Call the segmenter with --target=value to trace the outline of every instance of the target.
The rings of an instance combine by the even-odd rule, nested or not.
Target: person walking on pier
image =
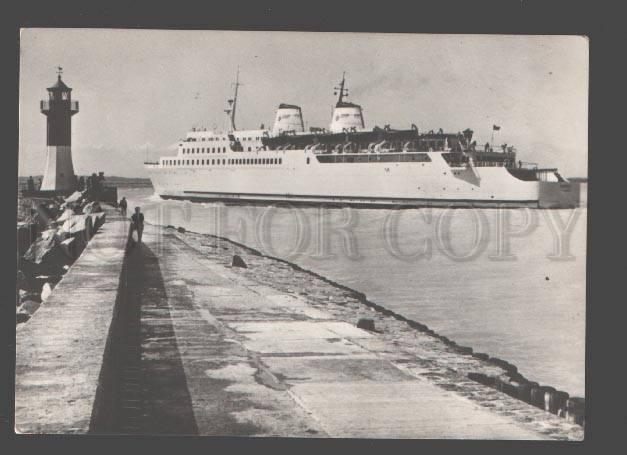
[[[122,216],[126,217],[127,211],[127,202],[124,196],[120,201],[119,204]]]
[[[139,207],[135,207],[135,212],[131,218],[132,222],[131,227],[131,237],[133,231],[137,231],[137,243],[139,244],[141,243],[142,235],[144,227],[144,216],[141,212]]]

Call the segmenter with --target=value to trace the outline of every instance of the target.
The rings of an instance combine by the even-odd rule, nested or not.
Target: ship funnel
[[[272,130],[273,135],[278,135],[287,131],[298,132],[304,132],[304,127],[301,109],[299,106],[286,104],[280,104],[276,114],[275,121]]]
[[[363,130],[365,127],[361,106],[347,102],[338,102],[334,110],[332,121],[330,127],[331,132],[335,133],[342,132],[346,130]]]
[[[330,128],[331,132],[336,133],[354,130],[362,130],[365,128],[361,106],[350,102],[344,101],[344,97],[348,96],[348,90],[346,87],[346,82],[345,73],[343,73],[342,79],[338,87],[335,87],[334,95],[338,95],[338,100],[335,107]]]

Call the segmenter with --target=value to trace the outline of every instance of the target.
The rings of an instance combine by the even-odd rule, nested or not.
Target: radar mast
[[[230,124],[229,126],[231,131],[236,131],[235,118],[236,111],[238,92],[238,88],[244,84],[239,83],[239,66],[238,66],[235,83],[233,84],[234,88],[234,95],[232,99],[228,99],[227,102],[228,106],[225,110]]]
[[[341,79],[340,86],[338,87],[334,87],[334,95],[339,95],[338,98],[337,106],[341,105],[343,102],[343,98],[348,95],[348,90],[345,86],[345,72],[343,72],[342,81]]]

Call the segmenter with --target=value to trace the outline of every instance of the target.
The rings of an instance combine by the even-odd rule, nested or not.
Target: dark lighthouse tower
[[[62,69],[58,67],[58,78],[55,84],[47,89],[49,96],[48,100],[42,100],[40,104],[41,112],[47,116],[47,155],[45,167],[45,171],[40,190],[44,191],[67,192],[75,189],[75,179],[71,153],[71,117],[79,111],[78,102],[71,100],[71,89],[62,81],[61,76]]]

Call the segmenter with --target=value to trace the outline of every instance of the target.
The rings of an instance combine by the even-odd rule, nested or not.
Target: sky
[[[350,100],[363,106],[366,128],[388,124],[402,130],[414,123],[421,130],[441,129],[454,133],[471,127],[479,145],[491,140],[493,124],[501,127],[494,141],[516,146],[519,160],[560,169],[565,176],[587,176],[588,110],[588,40],[580,36],[449,35],[282,32],[78,29],[23,29],[20,40],[20,124],[19,175],[42,175],[46,150],[46,118],[39,111],[39,100],[47,98],[46,88],[56,82],[56,66],[63,67],[63,81],[72,88],[72,99],[79,101],[80,112],[73,117],[72,155],[77,175],[103,171],[109,176],[146,177],[143,162],[176,153],[176,144],[193,127],[224,128],[226,98],[231,98],[237,67],[240,71],[237,129],[258,128],[262,123],[270,127],[280,102],[301,105],[306,126],[328,127],[336,98],[332,93],[345,71]]]

